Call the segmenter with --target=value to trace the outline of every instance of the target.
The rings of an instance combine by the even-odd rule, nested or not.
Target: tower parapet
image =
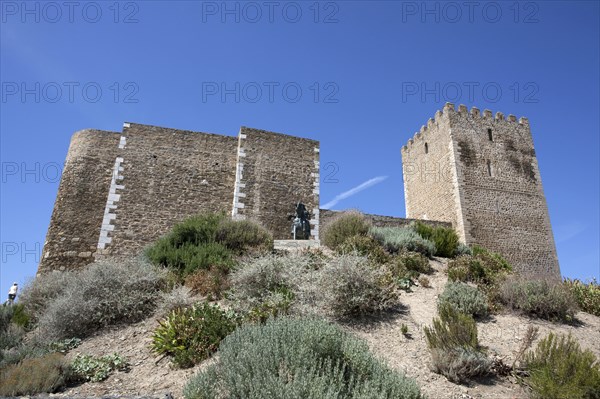
[[[560,277],[560,273],[555,246],[528,119],[498,111],[494,114],[488,108],[481,112],[474,106],[470,110],[463,104],[446,103],[402,148],[402,156],[407,217],[446,221],[452,223],[462,240],[469,244],[478,244],[503,254],[523,273]]]

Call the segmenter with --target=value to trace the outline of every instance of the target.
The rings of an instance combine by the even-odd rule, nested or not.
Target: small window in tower
[[[489,141],[493,141],[493,138],[492,129],[490,128],[487,129],[488,137]]]
[[[492,168],[491,161],[489,160],[487,160],[487,171],[489,176],[491,177],[493,175],[492,172]]]
[[[425,152],[427,155],[428,151],[428,143],[425,143],[424,149],[425,147]]]

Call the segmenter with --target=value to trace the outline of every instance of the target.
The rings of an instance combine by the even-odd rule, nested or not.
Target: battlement
[[[402,149],[402,156],[406,213],[407,218],[450,222],[464,243],[481,245],[506,257],[520,273],[555,277],[560,276],[560,271],[528,119],[485,109],[481,112],[476,106],[469,109],[463,104],[447,103],[419,129]]]
[[[454,103],[447,102],[441,110],[436,111],[435,115],[427,121],[426,125],[422,125],[419,131],[414,133],[413,137],[408,140],[407,144],[402,147],[402,151],[406,151],[418,141],[426,138],[427,131],[439,126],[443,118],[447,118],[455,115],[467,118],[474,121],[481,121],[495,123],[513,123],[517,126],[529,126],[528,118],[523,116],[517,119],[516,115],[510,114],[505,118],[504,112],[496,111],[495,116],[491,110],[486,109],[482,112],[476,107],[472,107],[470,112],[465,104],[460,104],[456,110]]]

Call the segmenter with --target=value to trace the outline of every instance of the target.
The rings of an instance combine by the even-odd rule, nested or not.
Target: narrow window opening
[[[428,151],[428,143],[425,143],[424,149],[425,147],[425,152],[427,155]]]
[[[492,129],[490,128],[487,129],[488,137],[489,141],[493,141],[493,138]]]
[[[491,161],[489,160],[487,160],[487,171],[489,176],[491,177],[492,175],[492,168]]]

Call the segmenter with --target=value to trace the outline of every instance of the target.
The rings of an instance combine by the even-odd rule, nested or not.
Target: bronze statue
[[[310,239],[310,215],[303,203],[297,202],[296,208],[295,215],[289,215],[288,220],[293,219],[291,231],[292,236],[294,240],[301,239]]]

